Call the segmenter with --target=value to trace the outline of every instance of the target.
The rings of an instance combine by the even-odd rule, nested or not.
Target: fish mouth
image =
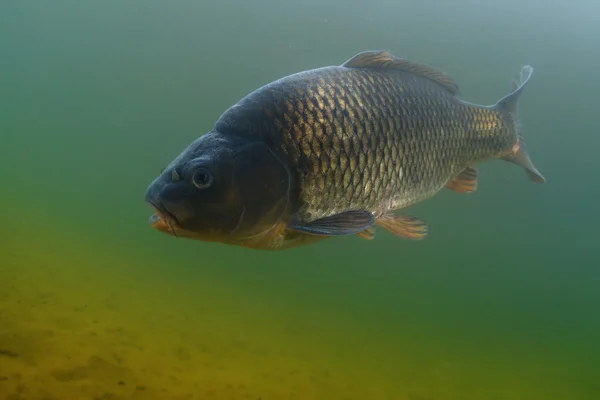
[[[170,212],[161,204],[156,202],[150,201],[146,201],[154,211],[154,214],[151,215],[148,221],[151,227],[158,230],[163,232],[170,233],[174,236],[177,236],[176,231],[181,225],[176,217]]]

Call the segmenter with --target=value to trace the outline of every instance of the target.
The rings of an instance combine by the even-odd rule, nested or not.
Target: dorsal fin
[[[388,51],[384,50],[380,51],[366,51],[357,54],[341,65],[348,68],[365,68],[388,69],[394,69],[407,71],[427,78],[439,84],[443,87],[448,90],[454,95],[459,94],[459,88],[452,78],[437,69],[405,59],[399,58]]]

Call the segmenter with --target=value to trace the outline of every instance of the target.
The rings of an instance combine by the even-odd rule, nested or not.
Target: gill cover
[[[241,200],[243,204],[243,210],[235,233],[246,238],[258,235],[265,235],[283,221],[290,211],[290,202],[291,176],[285,163],[263,143],[255,142],[243,146],[235,151],[235,178]]]

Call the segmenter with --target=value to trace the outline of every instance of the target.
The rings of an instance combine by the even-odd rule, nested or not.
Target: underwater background
[[[0,11],[0,400],[165,399],[272,400],[276,399],[377,400],[589,400],[600,398],[600,260],[597,206],[600,189],[598,108],[600,51],[600,6],[594,1],[385,0],[233,1],[23,1],[3,0]],[[300,70],[341,63],[362,50],[383,49],[445,71],[458,82],[463,100],[491,105],[510,91],[510,80],[525,63],[534,66],[534,74],[520,100],[520,114],[531,159],[548,181],[543,186],[531,183],[521,168],[500,160],[479,165],[479,189],[466,196],[447,191],[406,211],[429,222],[431,235],[420,243],[399,239],[380,229],[374,242],[346,236],[283,252],[264,252],[169,237],[147,226],[152,211],[143,201],[144,190],[165,165],[196,137],[208,131],[223,111],[256,87]]]

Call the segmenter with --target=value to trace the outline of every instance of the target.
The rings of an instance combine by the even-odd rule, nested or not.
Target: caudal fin
[[[501,99],[496,103],[494,107],[509,117],[513,124],[518,139],[513,148],[511,154],[502,158],[503,159],[523,167],[531,180],[537,183],[544,183],[545,179],[533,164],[525,148],[525,142],[521,132],[520,122],[518,118],[518,100],[525,86],[530,79],[533,73],[533,68],[527,64],[521,70],[518,76],[512,82],[512,92]]]

